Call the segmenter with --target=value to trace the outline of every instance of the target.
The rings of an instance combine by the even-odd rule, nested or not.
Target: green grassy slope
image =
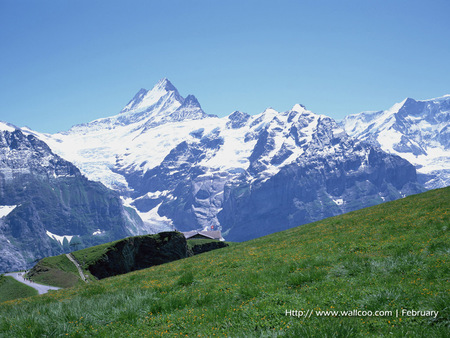
[[[380,336],[443,337],[448,336],[450,321],[449,265],[450,187],[428,192],[306,225],[247,242],[162,265],[37,297],[0,304],[0,331],[9,336],[89,336],[154,336],[170,334],[174,336],[250,336],[325,337]],[[335,316],[320,316],[319,311],[373,311],[374,316],[350,316],[337,312]],[[438,316],[410,316],[403,310],[426,311],[439,311]],[[285,315],[290,310],[304,311],[301,317]],[[384,316],[375,317],[375,311],[386,311]]]
[[[65,254],[56,256],[47,257],[39,261],[33,269],[31,269],[28,275],[33,281],[46,285],[61,287],[63,288],[70,287],[83,283],[75,266],[67,257]]]
[[[19,298],[32,297],[30,296],[38,295],[38,291],[33,288],[26,285],[17,281],[13,277],[7,276],[0,276],[0,302],[3,302]]]

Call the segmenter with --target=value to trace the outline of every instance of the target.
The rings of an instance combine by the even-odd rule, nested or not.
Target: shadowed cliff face
[[[185,237],[180,232],[163,232],[156,235],[142,236],[128,238],[118,242],[99,260],[95,263],[89,266],[89,271],[96,277],[100,279],[130,272],[188,257],[193,254],[188,248]]]

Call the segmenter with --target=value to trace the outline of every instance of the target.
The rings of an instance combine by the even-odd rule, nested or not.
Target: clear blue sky
[[[149,89],[161,78],[168,77],[184,97],[194,93],[206,112],[223,116],[237,109],[255,115],[269,106],[281,111],[290,109],[295,103],[303,103],[309,110],[339,119],[350,113],[385,109],[407,97],[424,99],[450,94],[450,0],[403,0],[264,1],[162,0],[158,1],[12,0],[0,0],[0,120],[46,132],[64,131],[76,124],[118,113],[141,87]]]

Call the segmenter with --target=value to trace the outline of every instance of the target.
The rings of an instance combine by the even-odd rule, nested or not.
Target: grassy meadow
[[[39,293],[35,289],[17,281],[13,277],[9,276],[0,275],[0,302],[3,302],[11,300],[20,298],[24,298],[36,295]]]
[[[89,337],[155,336],[196,337],[226,336],[235,337],[352,337],[356,336],[389,337],[448,337],[450,329],[450,272],[449,265],[450,187],[432,191],[309,224],[229,247],[146,269],[81,285],[40,296],[3,302],[0,306],[0,337]],[[411,316],[405,310],[424,311],[439,311],[438,315]],[[345,315],[341,311],[363,311],[372,315]],[[334,315],[320,315],[320,311],[339,311]],[[296,316],[285,315],[287,311],[295,311]],[[382,315],[375,317],[375,311],[383,311]]]

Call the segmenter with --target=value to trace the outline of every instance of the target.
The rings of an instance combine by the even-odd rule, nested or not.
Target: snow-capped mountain
[[[79,248],[107,242],[128,236],[139,232],[142,222],[133,210],[125,210],[117,193],[106,188],[100,183],[87,180],[74,165],[53,153],[45,143],[32,135],[27,135],[13,125],[0,122],[0,272],[17,270],[29,267],[35,259],[70,251],[70,244],[75,245]]]
[[[429,189],[443,187],[450,185],[450,94],[439,98],[420,101],[408,98],[385,111],[371,112],[365,112],[348,116],[342,121],[346,130],[350,135],[359,139],[368,141],[388,152],[399,155],[415,165],[419,175],[419,180]]]
[[[54,152],[77,165],[86,176],[120,192],[125,204],[136,209],[150,231],[176,228],[180,230],[207,229],[221,229],[228,240],[245,240],[348,211],[422,191],[417,181],[414,166],[395,155],[390,155],[367,143],[357,141],[347,135],[342,127],[329,117],[315,114],[298,104],[287,112],[278,112],[271,108],[253,116],[237,111],[223,118],[207,115],[193,95],[182,97],[169,80],[163,79],[152,90],[141,89],[119,114],[74,127],[68,131],[52,135],[25,130],[48,143]]]

